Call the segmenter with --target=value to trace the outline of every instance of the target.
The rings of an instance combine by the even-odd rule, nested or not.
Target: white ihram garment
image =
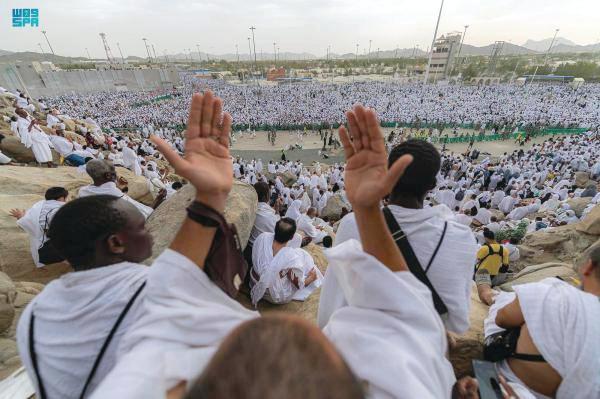
[[[202,372],[225,337],[241,323],[259,316],[257,312],[249,311],[236,301],[227,296],[198,266],[186,257],[167,248],[156,260],[149,271],[144,306],[144,313],[125,335],[119,348],[119,361],[91,398],[125,398],[164,399],[167,391],[182,381],[187,381],[189,387]]]
[[[368,398],[396,398],[400,399],[427,398],[449,398],[455,379],[452,367],[446,358],[447,344],[444,326],[433,306],[430,291],[409,272],[393,272],[373,257],[363,252],[357,240],[351,240],[326,252],[329,262],[326,279],[322,288],[319,308],[318,323],[325,334],[340,352],[358,378],[366,383]]]
[[[153,209],[133,199],[119,190],[114,182],[107,182],[100,186],[90,185],[81,187],[78,194],[79,197],[85,197],[95,195],[110,195],[118,197],[132,204],[143,214],[145,218],[148,218],[153,211]]]
[[[39,397],[39,389],[33,372],[28,342],[32,309],[35,315],[35,347],[40,374],[45,387],[48,398],[78,398],[95,360],[109,332],[126,305],[145,279],[149,267],[125,262],[94,269],[68,273],[49,283],[39,295],[35,297],[22,314],[17,329],[17,342],[20,356]],[[144,292],[142,291],[120,326],[107,349],[87,392],[90,395],[116,363],[116,351],[123,334],[140,313],[141,304]]]
[[[259,277],[258,281],[253,278],[254,284],[251,291],[252,302],[255,306],[264,297],[270,302],[277,304],[287,303],[293,300],[303,301],[317,288],[321,286],[323,275],[316,267],[310,254],[300,248],[284,247],[273,257],[273,249],[274,233],[263,233],[255,241],[252,252],[253,269]],[[317,280],[305,287],[304,282],[308,274],[313,268],[317,271]],[[299,288],[295,287],[286,274],[282,277],[279,273],[290,270],[298,280]]]
[[[57,211],[64,203],[59,201],[51,200],[43,200],[34,204],[25,214],[22,218],[17,221],[17,225],[27,232],[29,236],[30,245],[30,249],[33,260],[37,267],[43,267],[45,264],[40,263],[38,250],[47,239],[44,233],[44,227],[49,228],[52,219]]]
[[[469,313],[473,268],[475,263],[478,246],[471,230],[467,227],[456,222],[453,214],[446,206],[442,205],[420,209],[411,209],[390,205],[389,208],[404,232],[419,262],[423,268],[427,266],[437,245],[440,240],[444,226],[444,222],[448,222],[446,234],[437,254],[427,274],[432,284],[448,308],[448,318],[445,322],[447,329],[460,334],[466,332],[469,326]],[[336,246],[350,239],[360,239],[354,214],[352,213],[343,218],[338,228],[334,243]]]

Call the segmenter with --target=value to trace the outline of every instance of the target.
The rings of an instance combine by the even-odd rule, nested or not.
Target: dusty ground
[[[257,131],[255,138],[246,133],[237,136],[237,140],[232,147],[232,153],[245,159],[260,158],[263,160],[281,160],[281,150],[297,143],[299,140],[296,132],[279,131],[277,134],[277,139],[274,147],[267,139],[267,132],[263,131]],[[326,163],[333,163],[343,161],[343,155],[340,151],[330,154],[329,160],[324,160],[318,153],[322,146],[322,140],[320,140],[319,134],[310,132],[302,139],[303,150],[286,151],[286,156],[288,160],[300,160],[306,164],[319,160]],[[479,149],[482,153],[487,152],[493,156],[497,156],[501,155],[505,152],[510,152],[519,147],[512,140],[476,143],[475,148]],[[460,143],[456,144],[450,144],[446,147],[448,151],[458,152],[463,153],[467,148],[469,143]],[[539,137],[534,139],[523,147],[527,151],[533,144],[543,142],[547,137]],[[383,133],[387,136],[393,129],[386,128]],[[470,133],[473,131],[463,130],[464,133]],[[442,145],[437,145],[440,150]]]

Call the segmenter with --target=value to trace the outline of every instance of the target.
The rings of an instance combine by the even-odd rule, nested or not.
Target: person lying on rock
[[[600,246],[589,252],[578,267],[581,280],[581,290],[558,278],[547,278],[539,282],[512,286],[515,292],[503,292],[497,295],[484,322],[484,331],[486,346],[501,334],[514,334],[516,343],[509,353],[495,364],[498,372],[503,374],[521,398],[555,398],[560,399],[600,397],[600,300]]]
[[[232,166],[228,148],[231,119],[227,113],[221,121],[222,102],[208,93],[192,97],[184,159],[166,142],[154,136],[154,141],[178,174],[189,181],[197,190],[196,199],[188,210],[188,215],[169,249],[150,268],[144,306],[146,311],[128,331],[121,343],[118,363],[94,393],[93,398],[181,398],[184,394],[188,398],[362,398],[366,397],[423,398],[449,398],[455,382],[453,371],[445,356],[447,346],[443,324],[432,303],[429,291],[410,272],[386,225],[379,205],[412,160],[412,156],[403,156],[388,169],[382,136],[373,111],[357,107],[351,124],[352,144],[347,134],[343,138],[348,163],[347,176],[348,197],[355,211],[362,245],[353,239],[329,252],[331,283],[341,288],[346,306],[336,302],[326,302],[327,292],[324,287],[321,306],[326,306],[330,315],[321,332],[317,327],[293,315],[259,317],[258,313],[247,310],[230,296],[236,293],[225,289],[210,268],[226,265],[227,260],[209,256],[212,246],[222,246],[228,230],[204,213],[202,218],[194,212],[206,206],[222,214],[233,180]],[[232,285],[237,288],[242,280],[236,274]],[[227,263],[229,269],[220,271],[225,276],[235,267]]]
[[[296,234],[296,222],[289,218],[283,218],[276,223],[274,233],[264,232],[256,239],[252,251],[253,265],[250,271],[250,282],[252,303],[255,307],[262,298],[274,304],[283,304],[295,300],[304,301],[316,288],[320,287],[323,277],[315,265],[311,255],[300,247],[302,238]]]

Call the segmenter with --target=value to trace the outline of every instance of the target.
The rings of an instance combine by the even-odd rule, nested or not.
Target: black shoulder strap
[[[41,380],[37,361],[37,357],[34,346],[34,325],[35,317],[32,309],[30,322],[29,329],[29,336],[28,343],[30,355],[31,360],[34,373],[38,383],[39,399],[46,399],[46,393],[44,385],[42,380]]]
[[[445,304],[431,283],[417,258],[404,233],[389,209],[390,208],[384,207],[383,211],[387,224],[398,247],[402,253],[409,269],[416,278],[428,287],[431,292],[434,306],[440,316],[447,315],[448,310]],[[445,225],[442,237],[428,265],[427,269],[429,269],[445,235],[446,225]]]
[[[131,298],[124,308],[113,326],[106,339],[101,349],[96,358],[92,368],[88,377],[81,392],[80,399],[84,398],[86,391],[93,378],[100,363],[112,339],[118,328],[130,309],[133,304],[145,286],[147,282],[143,282]]]
[[[129,311],[135,301],[147,283],[143,282],[138,288],[134,294],[130,299],[120,314],[104,342],[95,360],[89,375],[86,380],[79,398],[83,399],[88,388],[106,351],[121,323]],[[46,392],[39,371],[34,344],[34,327],[35,317],[32,309],[29,331],[29,351],[34,373],[38,382],[39,392],[39,399],[46,399]]]

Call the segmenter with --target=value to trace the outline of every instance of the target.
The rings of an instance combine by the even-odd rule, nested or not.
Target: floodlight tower
[[[111,64],[113,63],[113,57],[110,48],[106,39],[106,35],[105,33],[101,33],[99,34],[102,40],[103,44],[106,54],[108,62]]]
[[[144,42],[145,48],[147,52],[148,58],[148,62],[151,63],[152,61],[152,59],[147,42],[147,40],[146,38],[142,38],[142,39]]]
[[[505,42],[503,41],[496,41],[493,46],[487,70],[487,74],[491,76],[495,73],[496,69],[497,62],[503,49]]]

